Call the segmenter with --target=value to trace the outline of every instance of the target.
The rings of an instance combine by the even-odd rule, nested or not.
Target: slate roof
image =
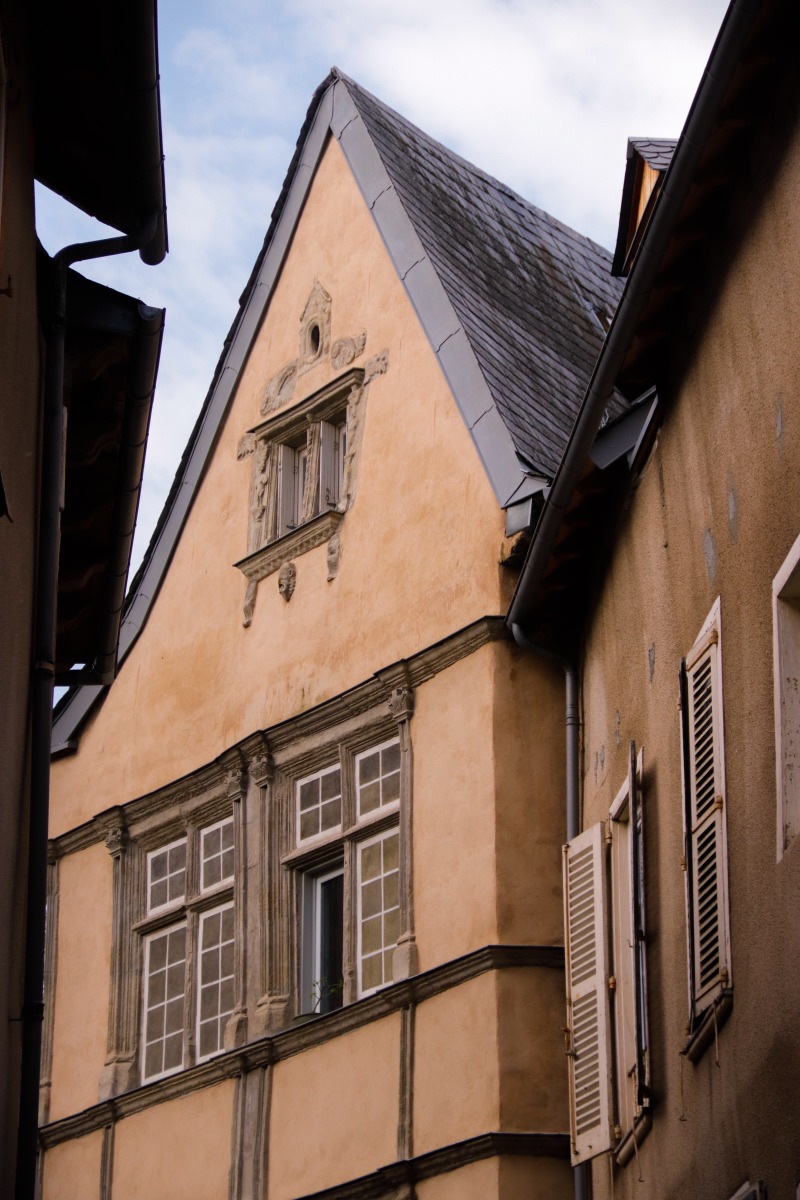
[[[629,142],[640,156],[653,168],[659,171],[666,171],[670,164],[677,144],[677,139],[630,138]]]
[[[430,137],[339,72],[334,72],[346,85],[407,212],[466,331],[499,412],[520,457],[536,472],[551,477],[558,466],[621,288],[619,281],[610,276],[611,255],[602,247],[553,218]]]

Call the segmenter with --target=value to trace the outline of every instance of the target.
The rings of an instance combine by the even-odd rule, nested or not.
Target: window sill
[[[266,544],[234,564],[245,576],[249,582],[256,583],[274,573],[286,562],[305,553],[330,540],[345,514],[337,509],[331,509],[314,517],[287,534]]]
[[[727,1020],[732,1010],[733,1002],[733,991],[729,989],[722,992],[704,1011],[699,1017],[695,1028],[690,1035],[680,1053],[687,1057],[691,1063],[697,1063],[707,1048],[715,1039],[715,1035]]]

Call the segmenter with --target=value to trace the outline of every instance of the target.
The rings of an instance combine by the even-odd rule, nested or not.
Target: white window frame
[[[362,856],[364,851],[371,846],[379,844],[393,837],[397,838],[398,850],[398,866],[397,871],[398,881],[398,915],[401,911],[401,903],[399,873],[400,845],[400,832],[398,827],[392,826],[373,837],[359,841],[356,850],[357,855],[356,872],[356,961],[358,994],[360,999],[373,994],[392,983],[394,979],[382,979],[382,983],[370,988],[364,988],[362,980],[363,957],[362,950],[362,931],[364,919],[362,912]],[[397,947],[396,941],[390,945],[383,944],[379,953],[383,955]],[[386,878],[386,873],[378,877],[382,880]],[[381,917],[385,916],[385,912],[390,910],[382,910]],[[403,932],[399,930],[398,936]]]
[[[147,850],[145,857],[143,911],[145,916],[134,925],[134,932],[140,935],[142,977],[137,989],[141,1007],[140,1044],[137,1057],[140,1083],[147,1084],[186,1069],[223,1051],[224,1045],[209,1054],[199,1055],[201,940],[201,926],[208,915],[230,908],[235,912],[235,877],[230,877],[204,890],[202,883],[203,860],[202,847],[204,834],[233,821],[232,815],[207,823],[192,823],[181,836]],[[156,1074],[146,1074],[147,1018],[150,982],[150,949],[155,939],[181,928],[185,929],[186,944],[184,966],[184,1015],[181,1065]],[[152,863],[157,856],[182,844],[186,847],[185,883],[183,897],[154,908],[150,907]],[[234,839],[234,863],[236,863],[236,848]]]
[[[395,737],[361,752],[356,756],[355,763],[356,780],[355,785],[357,819],[362,820],[367,820],[374,817],[378,814],[384,814],[397,810],[400,804],[399,793],[397,800],[379,804],[377,808],[365,813],[361,812],[361,801],[362,785],[360,776],[362,762],[375,754],[396,746],[400,749],[400,743],[399,738]],[[387,777],[379,773],[378,780],[382,782]],[[399,763],[397,770],[398,778],[401,771],[401,766]]]
[[[195,1001],[195,1028],[196,1062],[204,1062],[224,1051],[224,1031],[222,1041],[215,1050],[203,1054],[200,1050],[201,1042],[201,1018],[202,986],[203,928],[206,921],[213,916],[230,911],[234,915],[234,902],[231,900],[225,903],[203,911],[199,914],[197,940],[196,994]],[[226,1019],[232,1015],[235,1005],[235,994],[232,1006],[224,1015]],[[224,979],[231,979],[235,990],[235,966],[230,976],[225,976]],[[235,956],[235,921],[234,924],[234,934],[231,942]],[[221,1019],[221,1014],[217,1012],[215,1020]],[[221,983],[225,980],[221,977],[216,983]],[[221,942],[220,945],[230,944]]]
[[[199,830],[198,840],[200,849],[200,883],[199,887],[202,894],[210,894],[233,883],[235,866],[230,875],[223,876],[221,866],[221,876],[219,882],[212,884],[205,884],[205,871],[208,858],[203,852],[205,839],[208,834],[229,826],[234,831],[233,817],[229,816],[204,827]],[[235,836],[232,848],[235,862]],[[222,858],[225,849],[221,849],[219,858]]]
[[[800,536],[798,536],[772,584],[775,747],[777,805],[776,856],[779,862],[800,832]]]
[[[341,764],[337,762],[303,777],[297,780],[295,787],[295,830],[296,846],[301,847],[306,847],[320,841],[340,834],[342,830],[342,820],[344,797],[343,793],[344,782]],[[320,821],[320,831],[305,838],[301,836],[301,815],[300,798],[301,786],[317,780],[338,771],[340,778],[340,789],[339,794],[340,818],[339,823],[322,830]],[[320,793],[320,802],[318,807],[321,815],[322,801]]]
[[[690,1030],[695,1031],[705,1012],[732,989],[727,849],[727,835],[722,671],[722,640],[720,602],[717,598],[692,648],[681,666],[681,747],[683,764],[684,862],[686,885],[687,936]],[[704,749],[710,732],[712,751],[700,769],[704,774],[712,770],[714,799],[696,815],[697,741],[693,726],[695,713],[693,683],[706,666],[710,700],[710,721],[702,735]],[[717,955],[717,969],[713,978],[701,979],[703,951],[710,948],[707,919],[701,924],[697,911],[701,904],[708,910],[711,903],[716,914],[715,951]],[[713,872],[712,884],[700,899],[696,881],[702,875],[707,879],[710,868]]]
[[[186,883],[188,872],[188,858],[189,850],[187,838],[185,835],[172,841],[149,852],[147,856],[147,898],[146,902],[147,914],[151,916],[162,913],[179,906],[185,902],[186,894]],[[187,847],[183,870],[184,876],[184,888],[181,895],[160,905],[152,906],[150,901],[153,882],[160,882],[152,880],[152,866],[154,859],[181,845]],[[172,876],[168,873],[164,878],[168,880]]]
[[[144,966],[142,998],[141,1043],[141,1083],[150,1083],[177,1073],[185,1069],[186,1057],[186,1045],[185,1028],[187,993],[187,973],[189,932],[187,919],[184,919],[174,924],[154,931],[144,938]],[[184,929],[184,983],[182,999],[184,1013],[181,1044],[181,1060],[179,1065],[148,1075],[146,1071],[147,1047],[152,1044],[147,1042],[147,1028],[151,979],[150,966],[150,957],[153,944],[159,938],[167,937],[181,929]]]

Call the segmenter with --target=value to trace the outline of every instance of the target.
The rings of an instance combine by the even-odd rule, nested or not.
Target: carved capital
[[[252,454],[255,447],[255,437],[253,432],[247,432],[240,439],[237,449],[237,460],[240,460]]]
[[[387,708],[391,716],[399,721],[408,720],[413,715],[414,703],[414,696],[413,689],[407,685],[401,685],[393,689],[387,703]]]
[[[120,808],[108,817],[105,833],[105,845],[111,855],[116,858],[126,849],[129,839],[124,813]]]
[[[249,770],[251,779],[259,786],[266,786],[271,782],[274,776],[274,761],[270,752],[267,750],[257,755],[250,761]]]
[[[227,773],[225,780],[225,791],[227,796],[233,800],[240,798],[244,791],[246,786],[246,777],[244,772],[241,767],[235,767]]]

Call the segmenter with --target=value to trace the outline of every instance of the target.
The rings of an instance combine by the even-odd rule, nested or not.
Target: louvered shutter
[[[693,1001],[695,1014],[713,1000],[722,988],[730,985],[723,749],[722,704],[718,632],[713,628],[697,645],[686,662],[685,691],[688,788],[686,800],[688,889],[689,895]]]
[[[605,871],[605,843],[602,825],[598,824],[573,839],[565,848],[565,926],[571,1140],[572,1164],[589,1159],[609,1149],[612,1144],[611,1112],[612,1103],[610,1016],[608,990],[608,952]]]
[[[279,471],[278,480],[278,496],[277,537],[282,536],[295,527],[296,523],[295,500],[296,484],[295,480],[296,452],[292,447],[285,445],[278,445],[278,456]]]
[[[636,1044],[636,1104],[639,1109],[649,1107],[649,1079],[647,998],[645,895],[644,866],[644,822],[642,800],[639,782],[643,772],[642,754],[637,758],[635,741],[630,741],[628,786],[631,862],[630,866],[631,894],[631,923],[634,964],[634,997]]]
[[[323,420],[320,424],[320,482],[319,505],[320,511],[324,511],[335,506],[338,500],[337,479],[336,444],[336,429],[334,425]]]

